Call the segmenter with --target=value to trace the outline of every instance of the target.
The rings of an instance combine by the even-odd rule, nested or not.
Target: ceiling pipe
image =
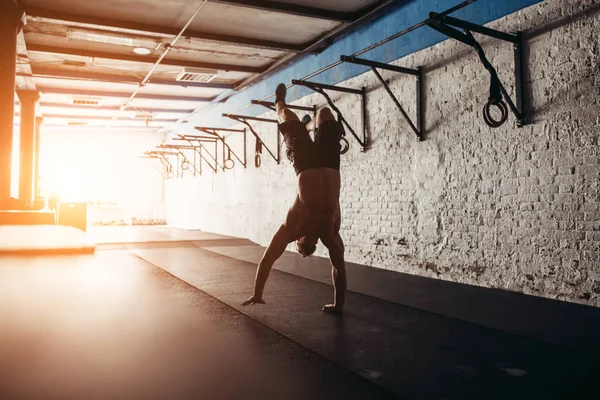
[[[133,100],[138,93],[140,89],[147,84],[156,69],[162,61],[168,54],[177,41],[178,41],[189,26],[199,13],[204,6],[209,0],[203,0],[198,8],[179,33],[173,40],[170,44],[165,45],[165,49],[160,56],[146,76],[140,83],[138,87],[120,109],[119,112],[125,111],[129,105]],[[117,119],[119,117],[113,117],[113,119]]]

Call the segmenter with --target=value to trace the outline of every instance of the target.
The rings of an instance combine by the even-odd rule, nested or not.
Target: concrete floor
[[[264,249],[245,240],[197,232],[185,232],[163,227],[131,227],[120,230],[113,227],[93,233],[100,244],[94,255],[27,257],[0,256],[0,399],[184,399],[296,399],[342,398],[461,399],[560,399],[595,398],[598,369],[600,309],[416,277],[350,264],[348,309],[343,318],[324,315],[319,308],[332,298],[327,260],[288,253],[277,263],[268,283],[264,306],[240,307],[251,292],[257,259]]]

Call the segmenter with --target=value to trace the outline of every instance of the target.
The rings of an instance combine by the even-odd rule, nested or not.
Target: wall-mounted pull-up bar
[[[255,151],[255,166],[256,168],[260,167],[261,163],[261,159],[262,149],[264,147],[275,161],[279,164],[280,162],[280,155],[281,139],[279,134],[279,130],[277,130],[277,155],[274,154],[268,147],[253,128],[251,124],[247,121],[254,121],[271,123],[278,124],[279,122],[274,119],[270,119],[254,117],[224,113],[222,116],[229,118],[244,124],[248,127],[254,136],[256,140]]]
[[[165,168],[165,172],[161,171],[155,164],[151,162],[151,164],[161,176],[165,179],[169,179],[173,177],[173,176],[169,177],[168,175],[169,173],[169,169],[167,165],[163,162],[162,158],[157,155],[145,155],[140,157],[140,158],[147,159],[151,159],[149,160],[155,159],[159,160],[163,165]]]
[[[160,160],[165,167],[166,171],[164,175],[165,179],[171,179],[175,177],[175,173],[173,171],[173,166],[167,157],[173,155],[178,157],[178,162],[179,160],[178,153],[170,151],[162,151],[154,150],[152,151],[146,151],[144,154],[150,158],[155,158]]]
[[[417,136],[417,140],[422,140],[424,135],[423,77],[421,66],[417,69],[408,69],[374,61],[361,59],[357,57],[417,29],[427,25],[429,20],[424,20],[357,52],[350,56],[342,56],[341,59],[310,74],[301,79],[295,80],[287,86],[288,90],[295,85],[303,85],[323,94],[332,109],[337,112],[341,122],[349,129],[355,138],[361,145],[364,151],[367,147],[367,132],[365,120],[366,112],[365,107],[364,88],[362,93],[363,107],[362,113],[363,119],[363,139],[360,139],[323,90],[328,89],[351,93],[356,93],[357,89],[341,88],[335,86],[313,83],[308,80],[345,62],[365,65],[371,68]],[[384,69],[417,76],[416,123],[410,119],[398,100],[379,73],[376,68]],[[262,105],[273,110],[274,104],[265,101],[274,96],[274,92],[258,100],[254,100],[249,104],[231,112],[238,113],[254,104]],[[478,0],[467,0],[437,15],[445,16],[461,9]]]
[[[223,128],[203,127],[197,126],[195,129],[211,136],[222,142],[223,146],[223,171],[226,169],[232,169],[235,164],[234,160],[232,158],[232,154],[246,169],[247,165],[247,158],[246,154],[247,144],[247,134],[246,129],[229,129]],[[226,142],[225,137],[218,134],[218,132],[243,133],[243,160],[236,154]]]
[[[341,61],[361,65],[369,66],[394,102],[403,116],[417,136],[417,140],[420,141],[423,139],[423,131],[422,124],[424,107],[423,106],[423,89],[422,68],[412,69],[402,67],[373,61],[350,56],[341,56]],[[377,68],[415,76],[416,78],[416,126],[413,122],[389,87],[387,83],[379,73]]]
[[[491,75],[490,96],[483,113],[485,122],[491,127],[495,128],[504,124],[508,118],[508,111],[505,101],[517,119],[517,124],[520,128],[526,124],[525,107],[523,92],[524,75],[522,34],[518,32],[514,34],[507,33],[488,28],[455,18],[432,12],[427,22],[428,26],[452,38],[470,46],[476,50],[481,61]],[[516,105],[500,81],[497,72],[487,58],[483,49],[471,32],[475,32],[514,44],[515,72]],[[500,110],[501,114],[499,119],[494,119],[491,112],[492,105]],[[463,29],[464,33],[454,28],[455,27]]]
[[[203,137],[188,135],[180,135],[179,138],[174,138],[175,141],[186,141],[190,144],[186,146],[182,145],[176,145],[174,146],[180,149],[185,149],[194,150],[194,154],[199,156],[200,160],[199,164],[200,168],[199,167],[200,176],[202,173],[202,161],[205,161],[214,172],[218,171],[219,164],[216,160],[217,152],[217,140],[212,137]],[[214,144],[214,150],[215,156],[211,155],[211,150],[204,143],[210,143]],[[205,152],[209,156],[211,160],[207,159]],[[193,142],[198,142],[195,146]]]
[[[193,169],[194,177],[197,173],[201,174],[201,170],[198,170],[196,164],[196,159],[194,156],[193,164],[189,161],[183,150],[193,150],[195,155],[197,150],[197,146],[191,146],[173,145],[164,144],[157,147],[159,148],[168,149],[172,149],[177,153],[178,159],[178,177],[183,177],[185,172],[190,169],[190,165]]]
[[[338,121],[344,124],[344,125],[352,134],[361,146],[363,151],[366,151],[368,144],[366,122],[366,88],[358,89],[347,88],[300,80],[293,80],[292,85],[304,86],[324,96],[328,104],[336,113],[338,117]],[[361,107],[362,136],[362,140],[355,131],[343,116],[341,112],[334,103],[325,90],[329,90],[353,94],[361,96]]]

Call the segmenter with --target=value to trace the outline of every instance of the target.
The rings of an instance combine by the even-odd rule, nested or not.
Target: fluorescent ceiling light
[[[90,41],[101,43],[112,44],[133,47],[152,49],[159,48],[162,43],[152,38],[146,37],[137,37],[124,35],[120,35],[117,33],[105,33],[101,31],[88,31],[80,29],[69,29],[67,32],[67,39]]]
[[[133,50],[135,54],[142,55],[147,55],[151,54],[151,50],[147,48],[143,47],[137,47]]]
[[[134,46],[133,39],[131,38],[94,33],[82,31],[74,30],[69,30],[67,33],[67,38],[71,39],[80,40],[92,41],[96,42],[113,44],[129,46]]]

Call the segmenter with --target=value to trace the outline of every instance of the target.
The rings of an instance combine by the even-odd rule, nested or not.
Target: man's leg
[[[332,279],[334,290],[334,303],[325,305],[322,311],[338,314],[342,314],[345,303],[345,298],[347,283],[346,270],[344,256],[344,244],[338,232],[336,235],[328,239],[322,241],[329,251],[330,260],[332,265]]]
[[[264,304],[263,295],[265,285],[273,265],[278,258],[283,254],[288,244],[294,241],[304,235],[303,228],[306,222],[308,216],[305,209],[301,205],[298,197],[288,212],[286,219],[272,239],[264,254],[258,265],[255,280],[255,286],[253,295],[241,305],[247,305],[259,303]]]
[[[290,121],[299,121],[298,116],[285,105],[285,100],[287,89],[285,85],[282,83],[278,85],[275,93],[276,95],[275,101],[275,105],[278,117],[279,122],[282,123]]]

